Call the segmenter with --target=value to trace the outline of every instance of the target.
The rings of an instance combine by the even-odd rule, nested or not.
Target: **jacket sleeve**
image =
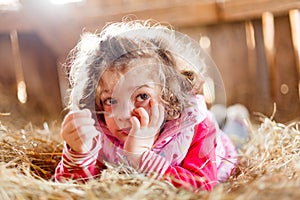
[[[62,157],[62,158],[55,171],[55,180],[59,182],[70,179],[74,180],[85,181],[99,175],[104,165],[98,161],[98,156],[100,148],[100,144],[96,144],[90,152],[86,153],[80,153],[73,151],[65,142]]]
[[[150,172],[154,171],[160,175],[162,175],[162,178],[170,182],[177,187],[183,187],[183,188],[196,190],[200,188],[207,190],[212,190],[217,183],[217,174],[215,150],[216,144],[216,130],[212,122],[207,118],[194,128],[196,132],[192,143],[186,156],[181,165],[177,166],[172,166],[161,156],[150,151],[144,153],[141,160],[140,167],[141,172]]]

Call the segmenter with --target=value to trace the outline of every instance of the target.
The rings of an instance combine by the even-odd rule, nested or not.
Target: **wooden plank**
[[[171,5],[167,4],[159,5],[161,4],[147,5],[141,6],[137,8],[135,7],[127,7],[124,10],[124,6],[122,7],[114,7],[113,9],[93,8],[89,9],[89,12],[85,13],[85,16],[76,16],[77,20],[82,24],[91,25],[105,23],[111,21],[120,21],[123,17],[127,15],[131,15],[135,16],[140,19],[153,19],[164,22],[167,22],[176,27],[181,27],[192,26],[202,24],[202,25],[207,24],[217,23],[219,19],[217,7],[215,2],[211,1],[201,1],[193,2],[195,1],[188,3],[179,3]]]
[[[293,45],[293,49],[295,56],[296,65],[298,74],[298,96],[300,100],[300,10],[298,9],[294,9],[289,12],[290,25],[291,29],[291,33]]]
[[[247,21],[243,24],[245,24],[245,32],[247,48],[247,66],[245,66],[245,70],[248,75],[246,78],[249,83],[247,86],[248,93],[252,95],[254,94],[258,94],[258,90],[257,89],[259,86],[259,82],[257,77],[258,71],[256,67],[257,60],[256,51],[256,41],[255,30],[254,25],[252,21]],[[254,96],[253,98],[249,98],[247,102],[249,107],[254,107],[256,98]]]
[[[229,0],[225,1],[218,2],[218,6],[220,11],[220,20],[227,21],[240,21],[244,20],[257,18],[261,18],[262,13],[267,12],[272,12],[275,16],[288,14],[289,10],[293,9],[300,8],[300,1],[298,0],[233,0],[227,1]]]
[[[37,32],[47,45],[59,56],[64,56],[75,44],[83,30],[88,30],[93,31],[101,29],[107,22],[114,21],[120,21],[124,16],[132,14],[141,19],[147,19],[152,18],[161,22],[166,22],[177,28],[208,25],[226,21],[241,20],[245,20],[255,18],[260,18],[264,11],[271,11],[275,16],[283,13],[287,13],[290,8],[300,8],[300,0],[247,0],[213,1],[209,0],[201,1],[192,0],[180,1],[175,1],[171,4],[167,1],[147,1],[137,2],[129,1],[125,3],[121,1],[99,3],[99,1],[86,2],[87,4],[56,6],[46,1],[26,0],[22,0],[22,8],[21,12],[13,12],[5,13],[0,19],[0,32],[9,32],[16,29],[19,33],[28,31]]]
[[[10,12],[0,13],[0,33],[8,33],[13,30],[15,30],[25,32],[30,32],[34,29],[31,22],[30,22],[24,14],[23,12],[19,12],[13,11],[15,12]]]
[[[24,79],[23,69],[22,65],[20,48],[19,47],[19,43],[18,34],[16,30],[15,30],[10,33],[10,34],[12,49],[13,58],[15,66],[15,70],[17,85],[17,96],[20,103],[24,104],[27,102],[27,98],[26,83]]]
[[[278,70],[275,61],[275,54],[276,56],[275,47],[275,29],[274,16],[272,13],[268,12],[264,12],[262,16],[262,24],[263,36],[265,51],[266,56],[268,65],[269,72],[270,92],[273,101],[275,102],[278,96],[278,82],[277,77],[276,75]]]

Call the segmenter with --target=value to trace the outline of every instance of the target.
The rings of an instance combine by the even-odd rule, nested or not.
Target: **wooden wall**
[[[190,27],[179,30],[193,37],[196,41],[200,40],[201,36],[208,36],[211,41],[211,48],[210,53],[212,58],[216,64],[221,74],[223,79],[227,97],[227,105],[231,105],[235,103],[240,103],[246,105],[251,112],[259,112],[268,116],[272,115],[274,108],[274,103],[276,103],[276,112],[275,119],[285,122],[299,117],[300,111],[300,107],[298,93],[298,79],[296,61],[293,50],[290,25],[288,16],[275,17],[275,80],[273,84],[270,79],[270,71],[266,56],[262,30],[262,19],[257,19],[250,21],[253,25],[255,38],[255,49],[250,49],[247,47],[245,26],[245,22],[241,21],[242,22],[223,23],[215,25],[200,27]],[[275,87],[275,95],[272,97],[272,87]],[[283,91],[287,86],[288,92]]]
[[[120,0],[106,1],[89,0],[84,4],[67,5],[60,7],[51,4],[47,1],[23,0],[20,12],[0,12],[0,113],[10,112],[15,109],[26,114],[32,113],[42,120],[50,116],[60,116],[64,106],[62,104],[68,84],[62,69],[59,64],[64,61],[69,50],[74,46],[80,35],[85,29],[94,32],[101,29],[106,22],[119,21],[126,15],[133,14],[139,19],[154,19],[165,22],[169,22],[175,29],[188,34],[197,41],[204,35],[209,37],[211,42],[210,52],[211,56],[218,67],[223,79],[226,91],[227,105],[238,103],[246,105],[251,112],[259,112],[271,117],[273,110],[273,103],[277,104],[275,119],[282,122],[288,121],[297,118],[300,113],[300,106],[298,94],[298,73],[292,45],[290,24],[288,15],[290,10],[297,9],[299,14],[300,4],[299,0],[274,0],[270,1],[260,0],[253,1],[247,0],[213,1],[177,0],[171,5],[168,0],[142,1],[131,0],[127,1]],[[28,94],[28,103],[20,104],[16,99],[16,81],[14,57],[12,53],[11,43],[9,35],[12,30],[17,30],[19,34],[19,40],[21,61]],[[264,44],[262,16],[266,11],[274,14],[275,36],[275,44],[272,66]],[[255,48],[249,48],[247,41],[246,23],[252,25],[255,41]]]
[[[0,106],[0,113],[9,113],[16,116],[16,118],[23,117],[29,121],[32,121],[37,123],[41,123],[45,120],[59,116],[62,110],[61,98],[60,95],[57,68],[57,58],[51,51],[40,39],[35,33],[21,33],[18,38],[19,40],[19,46],[24,79],[26,84],[28,100],[25,104],[21,104],[17,99],[17,93],[16,72],[14,60],[16,59],[12,53],[12,46],[9,34],[0,34],[0,91],[1,95]],[[0,120],[5,117],[1,116]]]

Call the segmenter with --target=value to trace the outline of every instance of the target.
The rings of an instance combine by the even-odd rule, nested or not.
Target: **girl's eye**
[[[117,100],[112,98],[108,98],[103,101],[104,104],[109,106],[113,105],[117,103]]]
[[[140,102],[144,101],[148,99],[149,99],[149,95],[145,93],[141,93],[143,94],[139,94],[136,98],[137,101]]]

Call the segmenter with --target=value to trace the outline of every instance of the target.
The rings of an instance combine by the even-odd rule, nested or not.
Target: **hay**
[[[293,122],[287,125],[277,123],[268,118],[264,118],[259,127],[251,131],[251,138],[239,152],[239,173],[234,177],[224,184],[231,191],[230,194],[236,197],[251,199],[258,196],[270,199],[271,198],[295,199],[296,196],[300,198],[300,192],[298,189],[300,186],[300,131],[299,133],[300,122]]]
[[[4,126],[0,123],[0,162],[7,168],[17,168],[23,171],[31,171],[33,175],[48,180],[52,177],[56,165],[57,165],[60,158],[62,147],[61,140],[58,134],[54,134],[49,128],[47,123],[44,123],[44,130],[34,129],[31,123],[29,124],[23,129],[16,131],[10,130]],[[58,130],[58,126],[56,126],[56,130]]]
[[[59,136],[59,124],[52,124],[50,128],[45,123],[43,129],[34,128],[31,124],[20,130],[11,130],[0,123],[0,199],[108,199],[112,200],[119,199],[220,199],[266,199],[274,198],[279,199],[296,199],[300,197],[300,192],[298,188],[300,187],[300,137],[299,130],[300,122],[293,122],[287,125],[277,123],[268,118],[263,118],[261,124],[257,127],[252,126],[251,137],[239,152],[239,166],[236,174],[227,181],[218,185],[212,192],[199,191],[195,193],[181,189],[177,189],[165,182],[156,180],[136,174],[129,174],[121,167],[108,167],[97,180],[90,181],[86,184],[76,184],[71,182],[65,183],[55,183],[52,176],[56,165],[59,162],[62,148],[62,142]]]

